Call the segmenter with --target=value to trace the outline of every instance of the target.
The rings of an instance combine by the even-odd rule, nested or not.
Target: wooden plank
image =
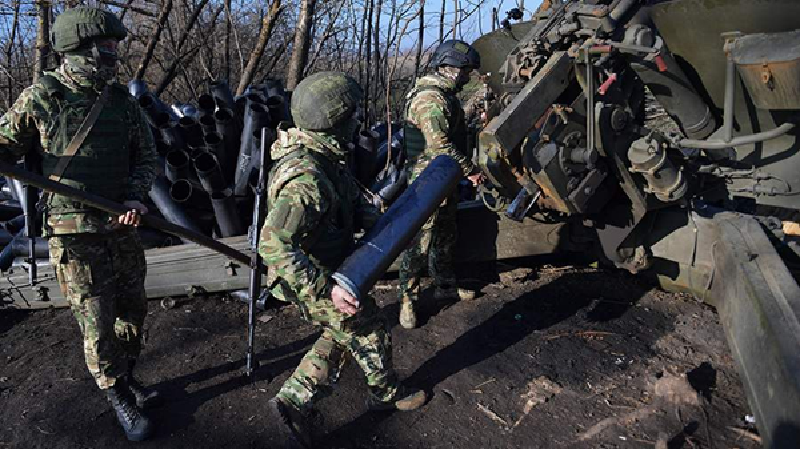
[[[459,204],[459,237],[455,257],[460,263],[507,259],[574,249],[566,236],[566,226],[562,224],[543,224],[527,219],[522,223],[507,220],[488,210],[479,201]],[[148,298],[154,299],[169,296],[181,296],[193,293],[217,293],[248,288],[249,268],[241,263],[231,261],[228,257],[196,244],[185,244],[145,251],[148,267],[148,272],[145,284]],[[38,269],[40,283],[34,288],[29,287],[27,272],[22,266],[15,267],[0,280],[0,295],[6,308],[38,309],[68,306],[55,279],[53,271],[49,264],[41,263]],[[225,244],[248,255],[251,253],[246,235],[219,239]],[[398,260],[390,267],[389,272],[397,271],[400,265]]]

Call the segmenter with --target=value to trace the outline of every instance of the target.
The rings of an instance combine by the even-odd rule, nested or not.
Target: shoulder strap
[[[78,130],[69,143],[55,168],[53,172],[48,178],[53,181],[59,182],[69,164],[88,135],[106,103],[107,103],[110,95],[110,87],[107,85],[103,90]]]

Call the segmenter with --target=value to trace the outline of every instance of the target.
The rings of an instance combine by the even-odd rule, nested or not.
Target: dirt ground
[[[383,281],[374,292],[393,326],[395,367],[407,383],[426,388],[433,396],[422,409],[411,412],[366,412],[366,388],[357,366],[349,364],[332,395],[319,401],[318,447],[334,449],[377,448],[760,448],[755,431],[744,422],[749,409],[716,313],[691,297],[665,293],[626,273],[578,267],[535,269],[529,260],[512,266],[499,264],[499,278],[494,265],[471,267],[481,286],[480,298],[469,302],[439,301],[427,296],[421,306],[422,328],[407,331],[397,326],[396,281]],[[253,382],[242,379],[245,346],[246,304],[213,298],[183,299],[172,309],[164,309],[157,300],[150,303],[147,346],[141,360],[140,377],[164,393],[168,403],[150,413],[159,426],[156,437],[145,443],[127,443],[104,397],[99,393],[84,366],[78,328],[68,310],[25,312],[0,310],[0,448],[272,448],[270,424],[263,414],[264,407],[319,333],[290,306],[261,313],[256,348],[261,365]]]

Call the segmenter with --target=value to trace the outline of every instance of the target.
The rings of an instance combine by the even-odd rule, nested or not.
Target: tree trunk
[[[415,58],[415,78],[419,77],[421,73],[421,65],[422,53],[424,45],[424,29],[425,31],[424,12],[425,0],[421,0],[420,4],[419,13],[419,22],[418,39]]]
[[[367,32],[365,33],[366,45],[366,53],[365,55],[366,63],[364,85],[364,105],[363,109],[365,120],[364,126],[368,127],[371,125],[370,114],[371,109],[369,108],[370,102],[370,98],[369,94],[370,90],[371,64],[372,57],[371,50],[372,41],[370,38],[372,33],[373,5],[374,0],[369,0],[369,8],[367,24]]]
[[[439,44],[443,43],[444,38],[444,34],[445,12],[445,5],[446,1],[442,0],[441,5],[440,17],[439,26]]]
[[[47,67],[50,51],[49,39],[50,31],[50,24],[51,6],[48,0],[37,0],[38,23],[37,27],[36,50],[35,64],[33,82],[37,82],[41,74]]]
[[[232,2],[231,0],[225,0],[226,18],[226,29],[224,45],[223,66],[223,71],[226,82],[230,82],[230,45],[232,26],[232,18],[231,14]]]
[[[12,57],[17,30],[19,26],[20,0],[16,0],[13,4],[14,11],[13,14],[13,19],[10,36],[5,49],[6,61],[8,64],[8,68],[9,72],[7,77],[8,81],[7,104],[6,109],[10,109],[14,101],[15,96],[14,93],[14,78],[11,74],[12,61]]]
[[[457,30],[458,26],[459,12],[459,2],[458,0],[454,0],[453,2],[454,6],[453,19],[453,29],[452,33],[453,39],[457,39],[458,37]]]
[[[155,31],[148,43],[144,56],[134,76],[134,79],[142,79],[152,58],[156,46],[160,38],[160,36],[170,12],[172,8],[172,0],[166,0],[157,20],[157,23]]]
[[[336,10],[331,13],[330,11],[326,14],[329,18],[328,24],[323,32],[316,45],[314,51],[310,56],[303,73],[307,75],[309,71],[313,69],[314,64],[319,57],[323,50],[325,45],[332,35],[335,34],[335,27],[341,13],[344,8],[344,2],[343,0],[332,6]]]
[[[305,66],[307,62],[311,39],[311,27],[313,19],[316,0],[301,0],[300,8],[296,30],[297,29],[293,46],[291,58],[288,70],[286,86],[288,90],[294,90],[298,83],[302,80]]]
[[[209,1],[210,0],[200,0],[194,10],[181,35],[175,48],[175,57],[163,76],[156,89],[155,94],[159,95],[162,93],[175,77],[178,66],[184,58],[185,58],[189,55],[180,54],[202,10]],[[192,54],[196,54],[197,50],[191,52]]]
[[[373,92],[371,95],[368,91],[367,96],[371,98],[371,104],[375,105],[377,102],[379,84],[382,71],[381,68],[380,25],[383,1],[384,0],[377,0],[377,8],[375,16],[374,35],[373,33],[374,41],[374,83]],[[375,111],[376,115],[380,113],[380,111]]]
[[[367,24],[369,9],[367,0],[365,0],[364,6],[364,10],[361,22],[360,34],[358,32],[358,39],[357,60],[359,77],[358,80],[360,84],[364,84],[365,80],[363,58],[364,46]],[[351,2],[351,8],[353,3]]]
[[[250,55],[247,65],[241,77],[239,85],[235,95],[242,95],[247,86],[251,83],[257,70],[258,64],[263,54],[272,32],[277,19],[282,11],[281,0],[275,0],[270,6],[268,13],[264,16],[257,43]]]

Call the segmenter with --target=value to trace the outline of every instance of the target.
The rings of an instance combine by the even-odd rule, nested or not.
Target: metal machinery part
[[[563,2],[536,16],[528,31],[512,48],[504,29],[481,38],[475,44],[486,49],[509,48],[505,61],[496,56],[483,69],[496,100],[489,108],[491,119],[479,136],[479,163],[493,185],[497,204],[512,202],[507,215],[513,219],[546,217],[549,223],[583,223],[603,258],[623,269],[657,275],[664,285],[694,293],[717,306],[767,448],[796,447],[800,432],[800,290],[774,246],[791,247],[781,240],[780,220],[797,221],[800,216],[800,154],[796,128],[800,112],[800,21],[800,2],[785,0],[742,1],[736,0],[603,0],[594,2]],[[647,90],[677,128],[668,129],[644,118]]]

